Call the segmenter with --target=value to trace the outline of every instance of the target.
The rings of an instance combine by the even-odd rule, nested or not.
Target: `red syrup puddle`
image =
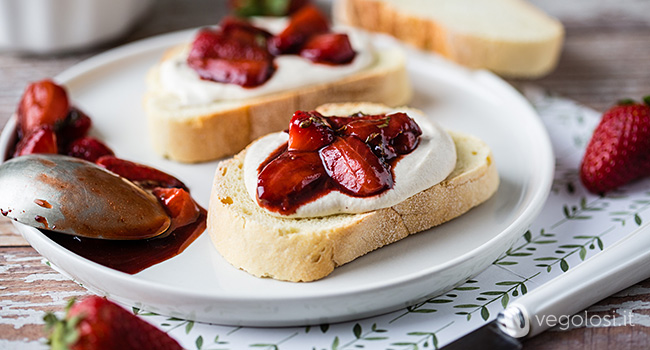
[[[47,237],[59,245],[80,256],[104,266],[130,274],[135,274],[143,270],[180,254],[206,230],[207,211],[200,207],[200,214],[195,222],[175,229],[164,238],[153,238],[145,240],[131,240],[125,241],[94,239],[59,233],[51,231],[41,230]]]

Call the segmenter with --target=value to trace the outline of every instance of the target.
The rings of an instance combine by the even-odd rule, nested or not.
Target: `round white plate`
[[[282,326],[329,323],[366,317],[399,309],[447,291],[482,271],[520,237],[540,211],[549,192],[553,173],[554,161],[549,138],[539,118],[524,98],[505,82],[488,72],[466,70],[437,57],[408,49],[408,66],[415,92],[411,106],[419,108],[447,128],[473,134],[484,140],[492,148],[501,179],[499,190],[490,200],[457,219],[385,247],[338,268],[328,277],[312,283],[294,283],[256,278],[232,267],[217,253],[205,233],[180,255],[134,275],[125,274],[88,261],[53,243],[36,229],[18,224],[17,228],[34,248],[62,272],[92,291],[120,302],[165,315],[220,324],[256,326]],[[187,184],[200,204],[207,208],[212,179],[217,162],[194,165],[179,164],[159,157],[150,149],[142,102],[146,71],[159,59],[166,48],[190,40],[194,31],[184,31],[147,39],[114,49],[78,64],[55,78],[66,86],[74,104],[89,114],[94,122],[93,133],[107,143],[119,157],[154,166],[175,175]],[[15,126],[12,120],[3,131],[0,143],[4,153]],[[377,45],[396,45],[390,38],[376,37]]]

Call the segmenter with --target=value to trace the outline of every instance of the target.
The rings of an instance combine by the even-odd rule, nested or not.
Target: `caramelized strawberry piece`
[[[323,33],[311,37],[302,48],[299,55],[315,63],[340,64],[350,63],[354,58],[356,54],[352,47],[347,34],[335,33]]]
[[[342,135],[350,135],[358,138],[371,146],[374,153],[386,161],[391,160],[401,154],[406,154],[412,151],[416,147],[422,132],[417,123],[406,114],[401,112],[384,115],[356,115],[349,117],[332,117],[328,118],[330,124],[336,125],[338,133]]]
[[[400,112],[398,113],[389,114],[390,120],[388,126],[383,131],[386,138],[394,149],[399,154],[408,154],[416,148],[419,141],[419,137],[422,133],[421,129],[414,120],[405,113]]]
[[[272,38],[269,42],[269,50],[276,55],[283,54],[298,53],[300,49],[313,35],[323,33],[329,31],[329,26],[328,21],[324,14],[316,7],[312,5],[308,5],[303,7],[291,16],[288,26],[280,33]]]
[[[218,82],[236,84],[246,87],[252,87],[260,85],[270,78],[275,69],[272,58],[268,51],[264,48],[229,37],[221,32],[210,30],[204,30],[198,34],[192,45],[187,61],[189,66],[197,72],[201,78]]]
[[[85,136],[92,125],[91,119],[83,112],[75,107],[71,107],[65,119],[57,130],[57,136],[59,144],[59,148],[65,148],[64,146],[77,139]]]
[[[266,50],[267,46],[267,40],[273,36],[269,32],[257,27],[246,21],[232,17],[226,17],[219,24],[221,31],[225,36],[247,44],[259,47]]]
[[[187,187],[178,179],[168,174],[154,168],[144,165],[122,159],[109,155],[100,157],[96,160],[96,164],[103,167],[108,170],[127,179],[136,183],[146,189],[152,189],[156,187],[172,188],[173,187],[182,188],[189,191]]]
[[[49,125],[43,125],[33,131],[29,134],[22,138],[16,147],[14,157],[30,154],[43,153],[49,153],[54,154],[58,153],[57,140],[55,133]]]
[[[301,111],[297,111],[293,116],[290,122],[288,148],[289,151],[315,151],[322,147],[331,143],[334,139],[334,132],[329,125],[326,119],[319,113],[315,111],[309,112]]]
[[[193,223],[198,219],[200,212],[199,207],[188,192],[181,188],[169,188],[157,187],[152,190],[152,194],[157,197],[160,203],[164,206],[167,213],[170,217],[172,221],[171,230]]]
[[[94,163],[100,157],[108,155],[112,156],[114,153],[111,149],[102,142],[92,137],[84,136],[69,143],[66,149],[66,154],[70,156],[83,159]]]
[[[265,165],[258,175],[257,194],[260,204],[275,211],[286,214],[295,212],[296,207],[302,204],[306,198],[310,198],[312,191],[317,191],[319,187],[325,185],[327,177],[320,158],[316,152],[295,152],[287,151]]]
[[[65,89],[50,80],[44,80],[30,84],[27,88],[22,97],[17,110],[17,122],[20,132],[20,136],[25,136],[42,126],[49,126],[53,129],[66,118],[69,108],[69,102]]]
[[[218,82],[236,84],[244,87],[251,88],[263,84],[271,75],[274,70],[272,62],[268,61],[264,61],[244,60],[236,61],[214,58],[210,59],[205,59],[193,60],[191,65],[197,72],[201,78]]]
[[[377,194],[386,189],[392,188],[393,182],[392,174],[383,163],[372,151],[369,146],[354,136],[338,137],[334,142],[320,150],[319,153],[328,175],[348,193],[354,196],[369,196]]]

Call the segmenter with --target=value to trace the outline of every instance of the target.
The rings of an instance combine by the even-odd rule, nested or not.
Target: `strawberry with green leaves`
[[[51,332],[49,342],[53,350],[183,350],[178,342],[162,331],[114,303],[104,298],[97,296],[90,296],[80,302],[69,305],[65,319],[59,320],[53,313],[48,313],[45,317],[47,327]]]
[[[580,178],[585,187],[591,192],[600,194],[608,192],[639,178],[650,176],[650,96],[646,96],[643,103],[628,100],[622,101],[604,113],[600,122],[594,132],[585,152],[580,169]]]

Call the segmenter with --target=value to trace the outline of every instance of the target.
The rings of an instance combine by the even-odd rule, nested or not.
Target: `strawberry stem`
[[[624,99],[619,100],[617,104],[620,105],[631,105],[636,103],[636,101],[632,99],[628,98]]]
[[[78,316],[67,318],[67,312],[75,301],[73,297],[68,303],[66,310],[66,317],[60,320],[53,312],[48,312],[43,318],[46,324],[46,331],[51,332],[47,343],[51,346],[51,350],[69,350],[70,345],[74,344],[78,340],[79,332],[75,329],[82,317]]]
[[[643,98],[643,102],[644,101],[646,105],[650,106],[650,95],[646,96]]]

